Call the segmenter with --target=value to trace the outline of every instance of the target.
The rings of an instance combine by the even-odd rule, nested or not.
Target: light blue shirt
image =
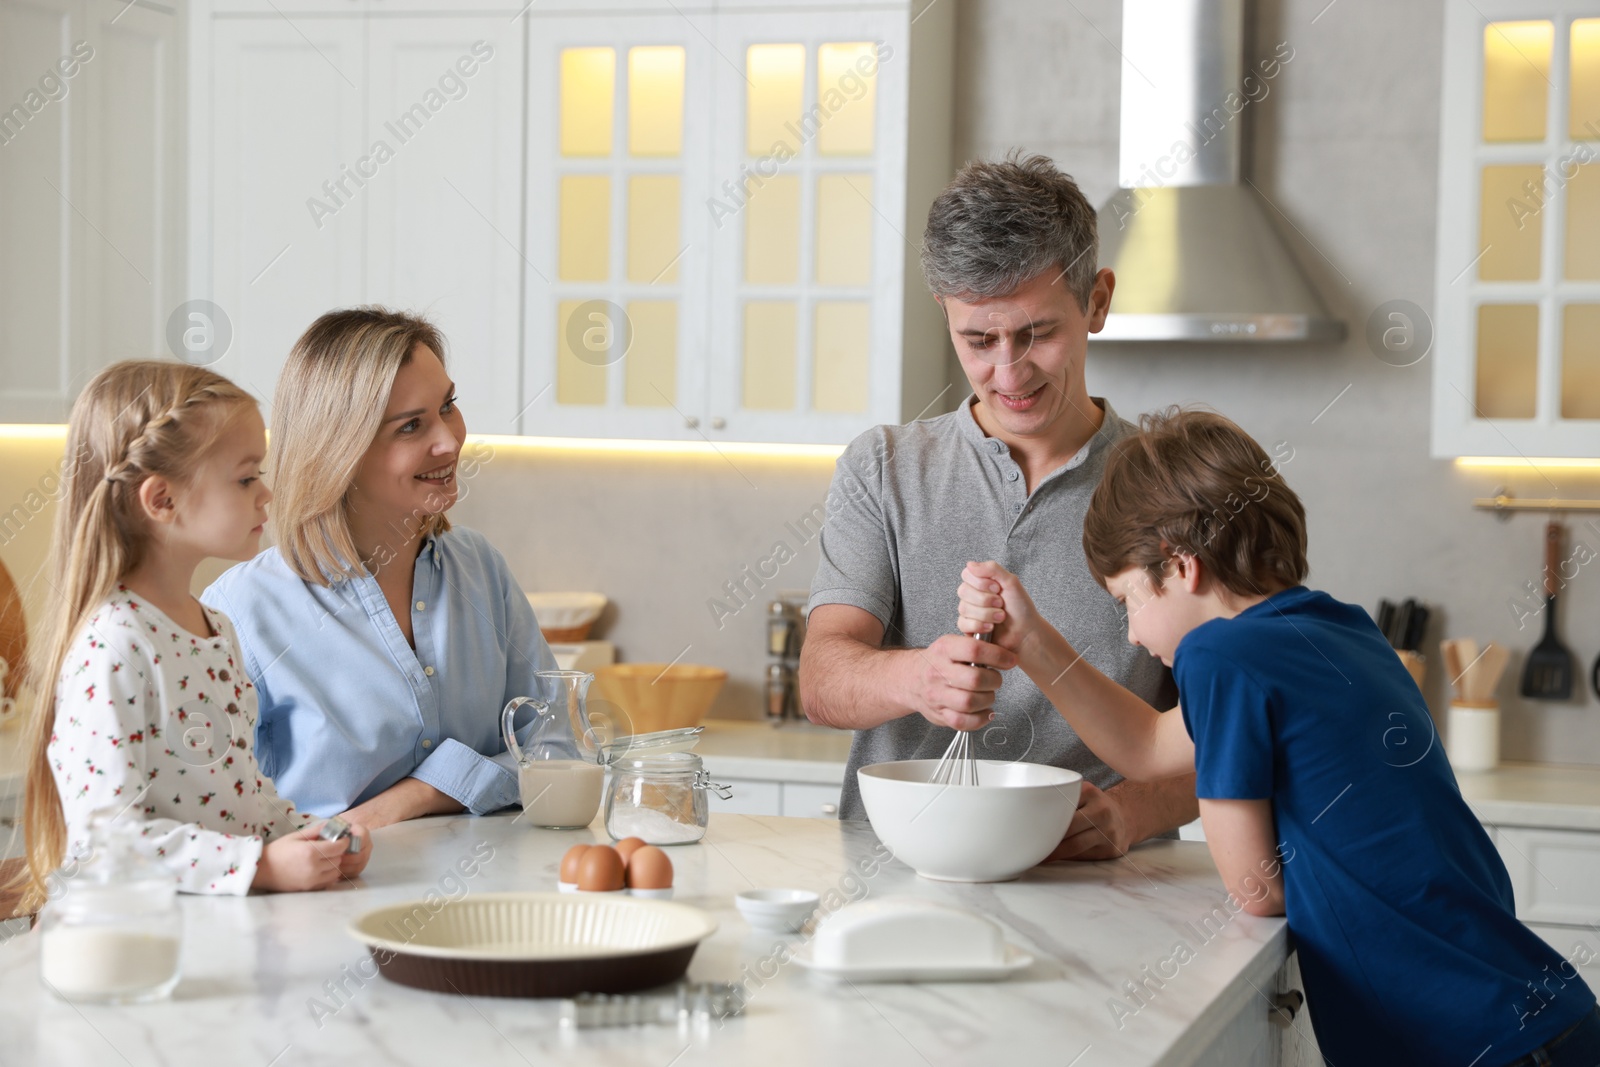
[[[555,662],[527,600],[500,553],[478,532],[458,527],[426,540],[416,564],[410,611],[415,650],[408,643],[375,578],[366,575],[320,586],[298,578],[275,546],[224,573],[201,599],[232,620],[261,707],[255,747],[262,771],[302,810],[329,817],[375,796],[409,776],[430,784],[478,815],[519,803],[519,779],[500,732],[500,709],[515,696],[550,697],[537,687],[534,671],[555,669]]]

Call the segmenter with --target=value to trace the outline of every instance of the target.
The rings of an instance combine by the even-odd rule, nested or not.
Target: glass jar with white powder
[[[58,996],[74,1002],[113,1004],[141,1003],[166,998],[178,983],[182,925],[174,875],[148,854],[143,845],[138,822],[117,823],[107,814],[97,814],[91,825],[90,855],[63,867],[62,884],[41,912],[40,973],[43,984]]]
[[[728,787],[711,782],[700,755],[686,751],[670,751],[651,754],[622,755],[609,763],[611,774],[605,801],[605,825],[608,833],[615,841],[634,836],[651,845],[664,846],[697,842],[705,836],[709,815],[708,791],[714,791],[724,800],[732,795]]]

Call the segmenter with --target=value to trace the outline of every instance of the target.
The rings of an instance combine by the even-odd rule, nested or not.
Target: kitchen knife
[[[1425,605],[1417,604],[1411,614],[1401,648],[1405,650],[1417,652],[1421,647],[1430,613]]]
[[[1380,599],[1377,614],[1375,620],[1376,625],[1387,641],[1393,626],[1396,609],[1394,604],[1386,599]]]
[[[1410,625],[1412,615],[1416,606],[1416,601],[1411,597],[1402,602],[1397,610],[1393,626],[1389,635],[1391,645],[1398,650],[1403,648],[1404,639]]]

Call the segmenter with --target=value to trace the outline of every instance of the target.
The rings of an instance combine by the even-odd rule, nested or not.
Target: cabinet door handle
[[[699,418],[694,416],[687,416],[685,421],[686,428],[695,429],[699,427]]]
[[[822,814],[827,815],[837,815],[838,811],[838,807],[837,804],[831,803],[824,803],[821,808]]]
[[[721,417],[713,417],[711,420],[711,427],[715,430],[720,430],[725,429],[726,423],[725,419]]]
[[[1306,999],[1301,991],[1292,989],[1286,992],[1277,994],[1273,997],[1270,1021],[1281,1028],[1288,1029]]]

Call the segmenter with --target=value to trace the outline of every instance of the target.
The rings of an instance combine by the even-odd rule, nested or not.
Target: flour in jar
[[[704,834],[704,828],[696,825],[686,825],[659,811],[645,808],[628,811],[616,811],[611,814],[607,827],[609,833],[618,840],[629,837],[638,837],[648,844],[659,845],[689,843],[699,840]]]

